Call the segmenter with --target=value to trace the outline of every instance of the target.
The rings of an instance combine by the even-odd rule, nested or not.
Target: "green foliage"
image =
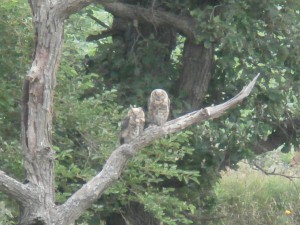
[[[12,225],[17,223],[13,222],[12,223],[13,216],[11,211],[7,208],[6,207],[5,202],[0,201],[0,224]]]
[[[168,50],[165,45],[160,43],[152,36],[151,36],[136,43],[132,48],[135,48],[135,51],[126,52],[126,49],[123,48],[124,43],[117,41],[113,43],[107,42],[100,43],[97,52],[95,60],[102,63],[98,65],[100,71],[98,81],[100,78],[105,86],[112,88],[117,88],[120,101],[118,102],[123,105],[136,104],[146,105],[149,95],[153,89],[158,88],[171,89],[171,86],[174,85],[175,80],[178,76],[178,73],[171,63],[161,63]]]
[[[0,31],[1,35],[0,40],[0,51],[1,55],[0,60],[0,77],[1,81],[0,86],[0,109],[1,107],[0,116],[0,147],[1,145],[1,137],[8,141],[13,141],[18,140],[18,129],[13,129],[18,127],[20,123],[20,105],[19,107],[21,93],[20,92],[22,83],[20,77],[26,73],[30,60],[30,56],[32,49],[31,40],[32,42],[32,32],[30,24],[30,13],[28,4],[21,1],[6,1],[0,5]]]
[[[76,76],[71,79],[60,80],[58,88],[58,95],[56,96],[57,102],[56,106],[55,125],[54,143],[57,154],[56,176],[58,181],[57,186],[65,197],[70,195],[81,185],[91,178],[99,170],[99,166],[104,164],[110,153],[116,146],[118,142],[118,129],[123,109],[114,102],[116,97],[115,91],[106,91],[101,95],[80,101],[78,98],[83,90],[92,85],[89,76]],[[58,197],[59,201],[66,199]],[[73,183],[73,185],[68,184]]]
[[[170,197],[175,194],[174,191],[170,190],[163,189],[161,190],[156,190],[152,193],[147,192],[138,196],[140,200],[144,205],[146,210],[154,214],[156,218],[163,222],[165,224],[175,225],[178,224],[192,224],[193,222],[185,217],[182,213],[183,212],[194,214],[195,210],[195,206],[186,202],[182,202],[177,197]]]
[[[21,99],[22,79],[25,75],[31,59],[32,45],[32,30],[30,16],[31,16],[28,3],[20,0],[16,0],[12,1],[4,0],[0,6],[0,56],[0,105],[0,169],[4,171],[9,175],[22,181],[24,178],[24,172],[22,166],[22,154],[20,144],[20,132],[21,128],[20,123],[20,113],[21,109],[20,105]],[[18,205],[9,198],[3,194],[0,194],[0,224],[16,224],[18,214],[17,213]]]

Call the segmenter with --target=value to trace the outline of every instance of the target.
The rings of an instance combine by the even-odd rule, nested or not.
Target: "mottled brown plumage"
[[[163,125],[167,120],[169,115],[170,107],[170,101],[168,95],[165,90],[160,89],[156,89],[152,91],[152,92],[148,102],[148,118],[149,126],[157,125],[158,126]]]
[[[145,123],[145,115],[143,110],[140,106],[139,108],[131,108],[128,113],[128,114],[124,120],[123,121],[121,127],[120,142],[121,144],[128,143],[142,133]]]

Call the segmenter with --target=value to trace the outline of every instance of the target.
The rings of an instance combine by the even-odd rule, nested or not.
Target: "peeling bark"
[[[51,216],[52,210],[44,210],[50,207],[53,208],[55,195],[54,186],[54,152],[52,148],[52,122],[53,100],[53,94],[56,83],[55,75],[58,64],[63,42],[63,21],[54,12],[50,1],[32,1],[30,3],[32,11],[36,43],[33,63],[24,83],[22,127],[22,144],[24,155],[24,165],[29,187],[38,187],[38,196],[40,200],[34,204],[25,204],[21,209],[21,224],[34,224],[37,217],[42,224],[51,224]]]
[[[46,0],[42,1],[34,0],[29,1],[32,11],[34,32],[36,42],[32,65],[24,81],[22,109],[22,146],[24,154],[24,166],[28,182],[27,186],[31,189],[36,189],[38,201],[24,202],[21,208],[21,213],[20,224],[34,224],[38,222],[41,224],[53,224],[55,191],[54,190],[54,152],[52,148],[52,126],[53,96],[56,80],[55,76],[59,61],[63,43],[64,19],[68,16],[68,12],[73,12],[80,9],[79,7],[86,5],[92,1],[54,1]]]

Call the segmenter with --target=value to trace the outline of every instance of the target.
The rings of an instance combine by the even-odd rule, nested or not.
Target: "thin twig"
[[[275,167],[274,170],[271,172],[269,172],[265,170],[262,167],[258,166],[253,160],[253,164],[257,169],[258,170],[259,170],[266,175],[280,176],[286,178],[292,182],[298,195],[298,197],[300,193],[298,188],[294,180],[292,179],[295,179],[300,178],[300,177],[292,176],[285,175],[280,173],[275,173]]]
[[[103,22],[101,21],[97,18],[92,15],[89,14],[88,16],[95,21],[95,22],[108,29],[110,29],[110,27]]]
[[[266,170],[259,166],[253,161],[253,165],[257,168],[256,169],[260,171],[266,175],[280,176],[288,179],[292,181],[292,179],[300,178],[299,176],[293,176],[285,175],[281,173],[276,173],[275,170],[277,169],[273,168],[275,169],[271,172],[266,171]]]

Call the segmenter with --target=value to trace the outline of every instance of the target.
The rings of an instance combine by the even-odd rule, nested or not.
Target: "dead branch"
[[[168,134],[183,130],[189,126],[212,118],[216,118],[220,116],[228,109],[236,105],[249,95],[259,75],[259,73],[255,78],[234,97],[226,102],[216,106],[212,106],[195,111],[170,121],[161,126],[148,127],[141,135],[134,139],[133,139],[131,143],[122,145],[115,149],[104,165],[103,170],[70,197],[63,205],[59,206],[58,211],[62,215],[68,215],[68,218],[64,218],[66,224],[73,222],[67,219],[70,218],[77,218],[95,201],[100,197],[107,188],[112,186],[119,178],[129,159],[133,157],[136,153],[156,140]]]

